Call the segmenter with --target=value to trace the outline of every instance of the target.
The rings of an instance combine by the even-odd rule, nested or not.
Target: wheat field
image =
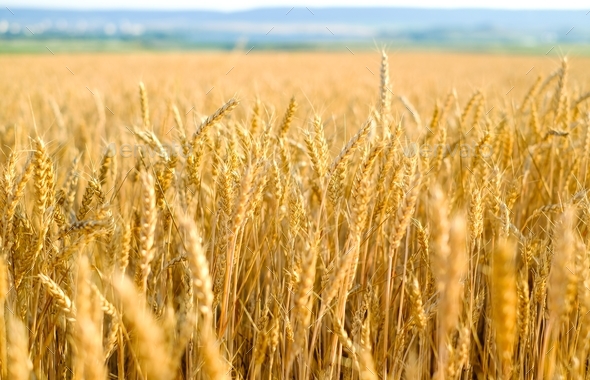
[[[0,172],[0,377],[4,379],[172,380],[181,379],[590,379],[590,204],[588,200],[590,133],[588,58],[484,55],[382,51],[359,53],[247,53],[0,56]]]

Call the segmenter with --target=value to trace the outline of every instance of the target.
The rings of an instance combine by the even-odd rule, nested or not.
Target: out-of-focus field
[[[195,379],[494,379],[589,378],[590,370],[590,172],[590,71],[590,59],[573,57],[476,55],[431,53],[251,53],[0,56],[0,379],[174,380]]]
[[[159,54],[32,55],[22,56],[0,56],[0,93],[4,94],[0,99],[0,126],[21,125],[26,128],[32,126],[31,100],[39,132],[49,130],[49,135],[66,134],[73,139],[72,128],[91,127],[88,133],[104,136],[102,129],[106,128],[106,136],[116,139],[127,132],[123,127],[141,123],[141,115],[136,83],[143,81],[149,94],[150,113],[157,132],[167,132],[174,122],[170,112],[170,102],[175,103],[186,122],[191,124],[195,115],[198,122],[232,96],[238,96],[243,105],[234,111],[239,118],[247,116],[257,97],[261,100],[265,115],[280,118],[291,97],[295,96],[301,106],[294,125],[301,128],[315,112],[325,118],[328,132],[337,125],[339,134],[345,134],[345,126],[351,126],[354,132],[365,119],[379,98],[380,57],[378,53],[258,53],[254,50],[247,55],[243,53]],[[396,95],[403,95],[413,104],[423,118],[429,117],[436,100],[440,102],[454,88],[460,103],[466,102],[476,90],[482,90],[492,117],[505,107],[519,102],[539,75],[546,75],[560,66],[557,56],[515,56],[439,53],[394,53],[390,54],[391,91],[397,117],[409,112],[396,99]],[[571,75],[577,79],[575,86],[590,86],[589,58],[571,59]],[[51,102],[60,108],[67,129],[59,128]]]

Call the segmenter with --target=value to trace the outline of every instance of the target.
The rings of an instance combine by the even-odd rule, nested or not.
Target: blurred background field
[[[32,128],[33,122],[29,99],[34,110],[37,128],[49,135],[80,136],[59,127],[60,123],[71,128],[89,129],[98,136],[116,139],[127,132],[125,126],[142,124],[136,83],[144,81],[150,98],[151,117],[157,133],[166,133],[174,124],[169,105],[175,103],[188,126],[198,123],[235,94],[243,104],[234,111],[238,118],[246,118],[257,98],[261,100],[263,118],[268,122],[281,117],[291,97],[295,95],[300,105],[295,126],[304,128],[309,118],[318,113],[325,119],[327,130],[343,139],[347,137],[342,126],[349,125],[355,131],[378,100],[380,60],[376,52],[357,53],[285,52],[251,52],[247,55],[239,52],[196,53],[76,54],[8,55],[0,56],[0,91],[11,96],[0,96],[0,127],[6,129],[15,127]],[[396,96],[405,96],[416,109],[423,120],[428,119],[436,101],[443,99],[452,89],[456,90],[461,105],[478,89],[486,96],[488,116],[493,117],[519,103],[540,74],[545,76],[560,66],[556,56],[491,55],[467,53],[391,52],[390,66],[394,107],[397,117],[410,114]],[[588,58],[577,57],[570,60],[571,75],[577,79],[575,93],[585,93],[589,88]]]
[[[15,130],[24,129],[32,134],[35,123],[38,132],[51,142],[52,152],[59,152],[63,146],[73,144],[77,151],[86,151],[92,156],[99,156],[107,144],[114,143],[119,146],[134,139],[128,129],[142,124],[136,83],[144,82],[150,98],[150,110],[154,132],[173,142],[175,133],[168,133],[175,123],[170,104],[176,104],[186,125],[192,129],[228,99],[236,95],[242,103],[234,112],[238,120],[247,120],[258,98],[261,102],[263,123],[278,123],[291,97],[297,98],[300,108],[293,122],[294,129],[305,131],[310,119],[319,114],[324,120],[327,135],[337,148],[356,131],[378,101],[380,61],[377,52],[346,53],[296,52],[252,52],[248,54],[232,52],[106,54],[8,55],[0,56],[0,93],[11,95],[0,97],[0,130],[11,147],[29,143],[11,140]],[[556,57],[476,54],[468,53],[393,52],[390,61],[391,89],[394,117],[410,119],[410,114],[398,97],[405,96],[423,121],[428,120],[436,102],[440,103],[453,88],[457,93],[459,105],[466,103],[474,92],[480,90],[486,97],[485,110],[490,118],[497,119],[520,103],[539,75],[545,76],[560,66]],[[590,75],[587,70],[590,59],[579,57],[570,61],[571,75],[578,79],[573,90],[580,95],[588,90]],[[426,133],[424,127],[409,132],[414,136]]]

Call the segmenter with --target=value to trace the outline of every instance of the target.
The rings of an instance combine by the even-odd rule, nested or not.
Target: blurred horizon
[[[55,9],[7,7],[0,12],[0,52],[38,52],[123,51],[150,50],[159,51],[212,50],[314,50],[371,49],[378,45],[385,45],[399,49],[422,49],[500,52],[545,53],[549,47],[560,53],[589,54],[588,38],[590,27],[588,12],[581,10],[530,10],[463,8],[371,7],[298,7],[269,7],[238,11],[206,10],[159,10],[143,9],[125,10]]]

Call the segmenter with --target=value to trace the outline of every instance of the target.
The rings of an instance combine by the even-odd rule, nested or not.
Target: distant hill
[[[407,46],[432,46],[483,49],[498,47],[532,48],[558,44],[588,44],[590,34],[590,17],[581,11],[460,9],[387,8],[265,8],[239,12],[191,11],[105,11],[53,10],[12,8],[0,10],[0,42],[10,46],[21,44],[33,46],[48,40],[75,41],[83,46],[86,40],[89,46],[100,46],[99,41],[110,47],[115,43],[127,43],[154,49],[216,48],[227,49],[256,47],[263,48],[331,47],[349,43],[355,46],[385,43]]]

